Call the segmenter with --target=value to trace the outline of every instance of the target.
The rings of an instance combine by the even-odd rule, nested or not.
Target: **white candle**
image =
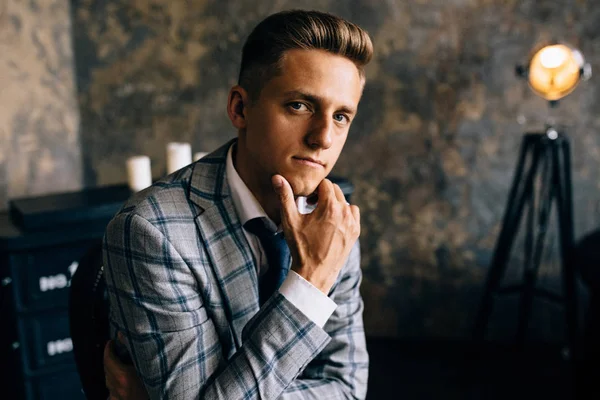
[[[167,174],[170,174],[192,163],[192,155],[191,146],[189,143],[179,142],[172,142],[167,144]]]
[[[135,192],[140,191],[152,185],[152,179],[150,159],[148,156],[135,156],[130,158],[126,161],[128,180],[128,185],[131,190]]]
[[[202,158],[208,154],[207,152],[196,152],[195,154],[194,152],[193,161],[195,162]]]

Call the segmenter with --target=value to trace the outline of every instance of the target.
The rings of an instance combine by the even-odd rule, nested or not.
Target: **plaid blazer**
[[[225,162],[229,143],[202,159],[172,174],[132,197],[108,225],[104,239],[105,276],[109,295],[111,330],[114,338],[117,329],[125,334],[130,355],[151,399],[362,399],[366,395],[368,362],[362,318],[363,304],[359,291],[361,279],[359,245],[355,245],[329,296],[339,305],[322,330],[277,292],[260,308],[255,261],[234,207],[227,184]]]

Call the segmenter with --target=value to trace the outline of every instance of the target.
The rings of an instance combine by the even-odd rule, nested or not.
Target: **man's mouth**
[[[296,162],[304,165],[316,168],[324,168],[325,164],[324,162],[310,157],[292,157]]]

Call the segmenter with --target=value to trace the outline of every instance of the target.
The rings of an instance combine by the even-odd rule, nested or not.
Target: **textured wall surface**
[[[9,198],[78,189],[82,184],[82,160],[78,133],[79,117],[75,86],[71,26],[68,1],[62,0],[33,0],[29,1],[1,0],[0,5],[0,208],[4,208]]]
[[[542,40],[556,36],[579,47],[598,71],[600,52],[600,8],[595,0],[560,1],[428,0],[347,1],[315,0],[302,2],[302,7],[334,12],[367,28],[375,43],[375,58],[367,70],[367,86],[346,146],[334,173],[350,178],[356,187],[354,202],[361,206],[364,282],[362,287],[366,305],[365,322],[369,334],[405,337],[465,337],[469,329],[498,232],[523,130],[540,129],[549,115],[567,126],[572,138],[576,228],[578,236],[599,225],[600,116],[597,112],[600,84],[594,79],[580,87],[553,112],[514,75],[515,64],[525,62],[531,47]],[[81,125],[80,130],[84,177],[86,185],[100,185],[126,181],[124,162],[132,154],[147,154],[152,158],[154,176],[160,176],[165,166],[165,143],[175,140],[192,142],[194,151],[209,151],[235,135],[224,110],[229,87],[236,82],[242,44],[252,27],[268,14],[300,5],[291,1],[76,0],[72,4],[74,43]],[[534,335],[555,340],[561,333],[560,309],[542,304],[536,308]],[[557,238],[551,233],[542,282],[555,284],[558,265],[555,258]],[[499,337],[508,336],[515,311],[509,301],[499,307],[502,317],[492,330]],[[61,171],[77,171],[80,165],[65,154]],[[33,138],[48,137],[56,125],[33,131]],[[53,51],[64,55],[63,39],[54,44]],[[0,158],[0,178],[9,163]],[[46,165],[41,158],[31,164],[38,169]],[[29,40],[25,33],[15,34],[19,40]],[[58,136],[52,136],[51,147],[59,142]],[[73,122],[74,109],[68,108],[68,114]],[[17,139],[14,130],[7,137]]]

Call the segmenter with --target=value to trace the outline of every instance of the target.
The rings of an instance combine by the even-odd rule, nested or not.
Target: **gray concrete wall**
[[[79,133],[79,112],[75,82],[71,24],[69,2],[62,0],[33,0],[29,1],[1,0],[0,5],[0,208],[5,208],[9,198],[33,195],[51,192],[74,190],[80,188],[83,182],[81,149]]]
[[[375,58],[367,70],[368,84],[344,151],[334,172],[352,180],[356,187],[354,201],[361,207],[364,281],[362,288],[366,304],[365,323],[369,334],[403,337],[464,337],[468,334],[499,229],[523,131],[542,128],[548,115],[567,126],[572,139],[576,229],[577,237],[599,225],[600,115],[597,111],[600,86],[596,78],[581,86],[552,111],[514,75],[515,64],[525,62],[532,47],[544,39],[558,37],[579,47],[598,71],[600,52],[600,8],[595,0],[563,1],[426,0],[418,1],[302,1],[302,7],[334,12],[368,29],[375,43]],[[236,82],[242,42],[253,26],[270,13],[300,5],[291,1],[180,1],[78,0],[71,2],[78,105],[73,102],[71,54],[66,1],[44,1],[44,9],[13,2],[4,17],[2,45],[20,53],[0,62],[0,77],[10,71],[11,90],[0,92],[3,154],[0,158],[0,198],[61,189],[66,182],[79,184],[79,172],[86,186],[125,182],[124,160],[132,154],[147,154],[152,158],[154,176],[163,174],[167,141],[191,141],[195,151],[209,151],[236,135],[224,111],[229,87]],[[547,304],[537,304],[533,336],[551,340],[561,337],[561,309]],[[502,302],[491,331],[498,338],[509,337],[516,312],[511,301]],[[557,286],[557,232],[551,234],[541,283]],[[41,37],[44,51],[30,44],[36,27],[48,30]],[[58,26],[41,18],[42,13],[65,24]],[[11,15],[24,15],[21,29]],[[20,144],[25,134],[36,146]],[[518,253],[511,258],[518,265]],[[20,75],[23,83],[14,85]],[[525,123],[516,122],[523,115]]]

